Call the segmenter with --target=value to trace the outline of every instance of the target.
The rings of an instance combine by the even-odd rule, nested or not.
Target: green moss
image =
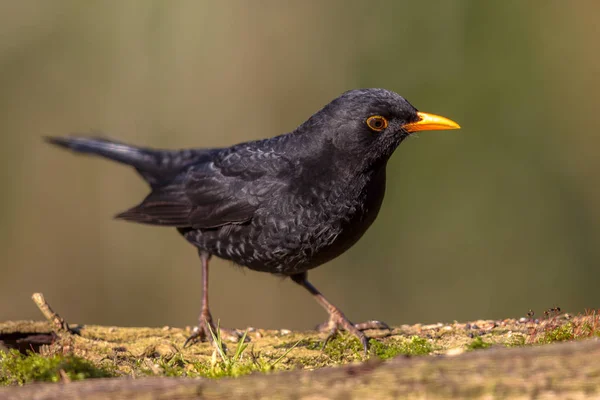
[[[296,342],[291,341],[276,345],[273,346],[273,348],[278,349],[289,349],[293,347],[304,348],[311,350],[320,350],[323,346],[323,342],[321,341],[308,338],[304,338]]]
[[[188,364],[182,357],[181,353],[178,353],[176,356],[170,359],[160,358],[156,364],[159,369],[162,372],[161,376],[172,377],[176,377],[189,376],[185,368]]]
[[[401,355],[414,356],[430,354],[434,350],[432,344],[426,339],[415,335],[410,338],[403,338],[396,340],[390,340],[383,342],[373,339],[369,342],[370,347],[369,354],[384,360]],[[361,344],[354,336],[347,335],[340,335],[330,340],[324,349],[324,353],[333,361],[337,363],[345,363],[364,359],[363,349]]]
[[[383,360],[395,357],[399,355],[414,356],[425,355],[429,354],[434,350],[432,345],[427,339],[417,336],[413,336],[409,339],[404,339],[382,343],[371,339],[372,350],[376,356]]]
[[[600,330],[597,330],[595,326],[591,323],[588,321],[584,321],[578,329],[574,329],[575,333],[575,338],[600,337]]]
[[[133,363],[132,368],[136,376],[158,376],[199,378],[197,377],[212,378],[237,377],[256,372],[267,372],[279,369],[289,369],[279,365],[279,358],[269,357],[264,356],[250,352],[245,352],[234,360],[230,358],[225,361],[215,354],[211,361],[190,361],[185,359],[180,353],[170,359],[161,358],[154,360],[146,358],[138,359]],[[278,355],[281,357],[285,353]]]
[[[203,362],[187,363],[183,361],[182,369],[185,373],[178,375],[172,375],[176,370],[170,370],[163,367],[165,373],[169,373],[173,376],[204,377],[210,378],[237,377],[257,372],[265,373],[277,370],[288,370],[293,368],[282,362],[285,358],[295,347],[291,347],[284,351],[269,355],[264,355],[250,351],[243,351],[235,356],[225,356],[226,358],[213,357],[211,363]]]
[[[187,376],[198,376],[210,378],[237,377],[256,372],[268,372],[273,370],[276,368],[270,366],[268,362],[255,361],[248,359],[244,359],[232,365],[220,363],[212,364],[199,363],[193,365],[192,363],[191,374],[188,372]]]
[[[538,339],[538,343],[545,344],[556,342],[567,341],[575,339],[575,327],[573,323],[569,322],[546,332]]]
[[[508,340],[505,344],[506,347],[521,347],[526,345],[527,343],[526,336],[522,334],[513,334]]]
[[[467,345],[467,349],[470,350],[484,349],[488,348],[493,344],[484,341],[480,336],[479,336],[472,340],[473,341]]]
[[[281,347],[286,349],[265,356],[248,349],[248,344],[245,340],[247,333],[239,340],[234,350],[226,351],[218,326],[216,332],[210,330],[213,340],[215,350],[210,361],[199,361],[191,362],[184,359],[183,355],[179,352],[169,359],[162,357],[153,362],[144,361],[142,364],[138,364],[144,374],[151,374],[163,376],[178,377],[182,376],[189,377],[206,377],[210,378],[237,377],[255,372],[268,372],[278,369],[291,369],[281,364],[287,355],[303,342],[299,341]],[[312,343],[304,343],[306,347]]]
[[[11,350],[6,353],[0,352],[0,386],[11,385],[22,385],[27,383],[39,381],[52,382],[57,382],[61,380],[61,372],[71,380],[80,380],[90,378],[97,378],[114,376],[114,373],[108,370],[97,367],[85,359],[73,356],[65,356],[57,355],[50,357],[44,357],[36,353],[30,352],[25,356],[16,350]]]
[[[338,334],[338,335],[329,340],[323,349],[323,353],[334,363],[343,363],[361,360],[364,358],[364,352],[361,342],[355,337],[348,334]]]

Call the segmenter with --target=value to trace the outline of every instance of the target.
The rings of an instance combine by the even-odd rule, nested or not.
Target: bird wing
[[[220,152],[209,162],[192,166],[169,183],[156,189],[139,205],[118,215],[117,218],[148,224],[180,227],[211,228],[232,224],[240,224],[250,221],[262,203],[285,185],[285,181],[279,178],[286,175],[292,164],[287,158],[280,154],[248,147],[234,147]]]

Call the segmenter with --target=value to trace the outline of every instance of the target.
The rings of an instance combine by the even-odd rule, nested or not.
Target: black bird
[[[212,254],[251,269],[289,277],[310,292],[329,314],[329,322],[325,325],[331,336],[343,328],[358,337],[366,351],[368,343],[362,329],[385,328],[386,324],[376,321],[354,325],[307,280],[307,272],[337,257],[356,243],[376,218],[384,197],[387,161],[400,143],[414,131],[458,129],[460,125],[443,117],[420,112],[401,96],[385,89],[350,90],[332,101],[290,133],[267,139],[242,143],[226,148],[171,150],[157,150],[133,146],[104,139],[81,137],[47,137],[48,142],[79,152],[98,155],[132,166],[150,185],[151,193],[138,205],[115,216],[126,221],[173,227],[198,249],[202,267],[203,292],[202,307],[198,327],[186,343],[210,338],[208,327],[215,328],[208,304],[208,264]]]

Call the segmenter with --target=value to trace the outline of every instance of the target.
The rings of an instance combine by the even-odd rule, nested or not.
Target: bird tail
[[[96,155],[134,167],[147,182],[153,187],[161,185],[167,180],[178,173],[183,168],[201,159],[205,153],[201,150],[157,150],[138,147],[102,138],[98,138],[78,136],[68,137],[46,137],[45,140],[49,143],[80,153]]]
[[[133,166],[137,169],[144,169],[149,167],[152,162],[153,165],[154,159],[150,155],[148,151],[140,148],[106,139],[82,137],[72,136],[74,137],[46,137],[45,140],[49,143],[80,153],[98,155],[112,160],[121,163]]]

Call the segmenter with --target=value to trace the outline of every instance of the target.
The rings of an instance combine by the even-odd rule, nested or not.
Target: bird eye
[[[372,130],[378,132],[382,131],[388,127],[388,123],[387,119],[381,116],[376,115],[368,118],[366,121],[367,126]]]

